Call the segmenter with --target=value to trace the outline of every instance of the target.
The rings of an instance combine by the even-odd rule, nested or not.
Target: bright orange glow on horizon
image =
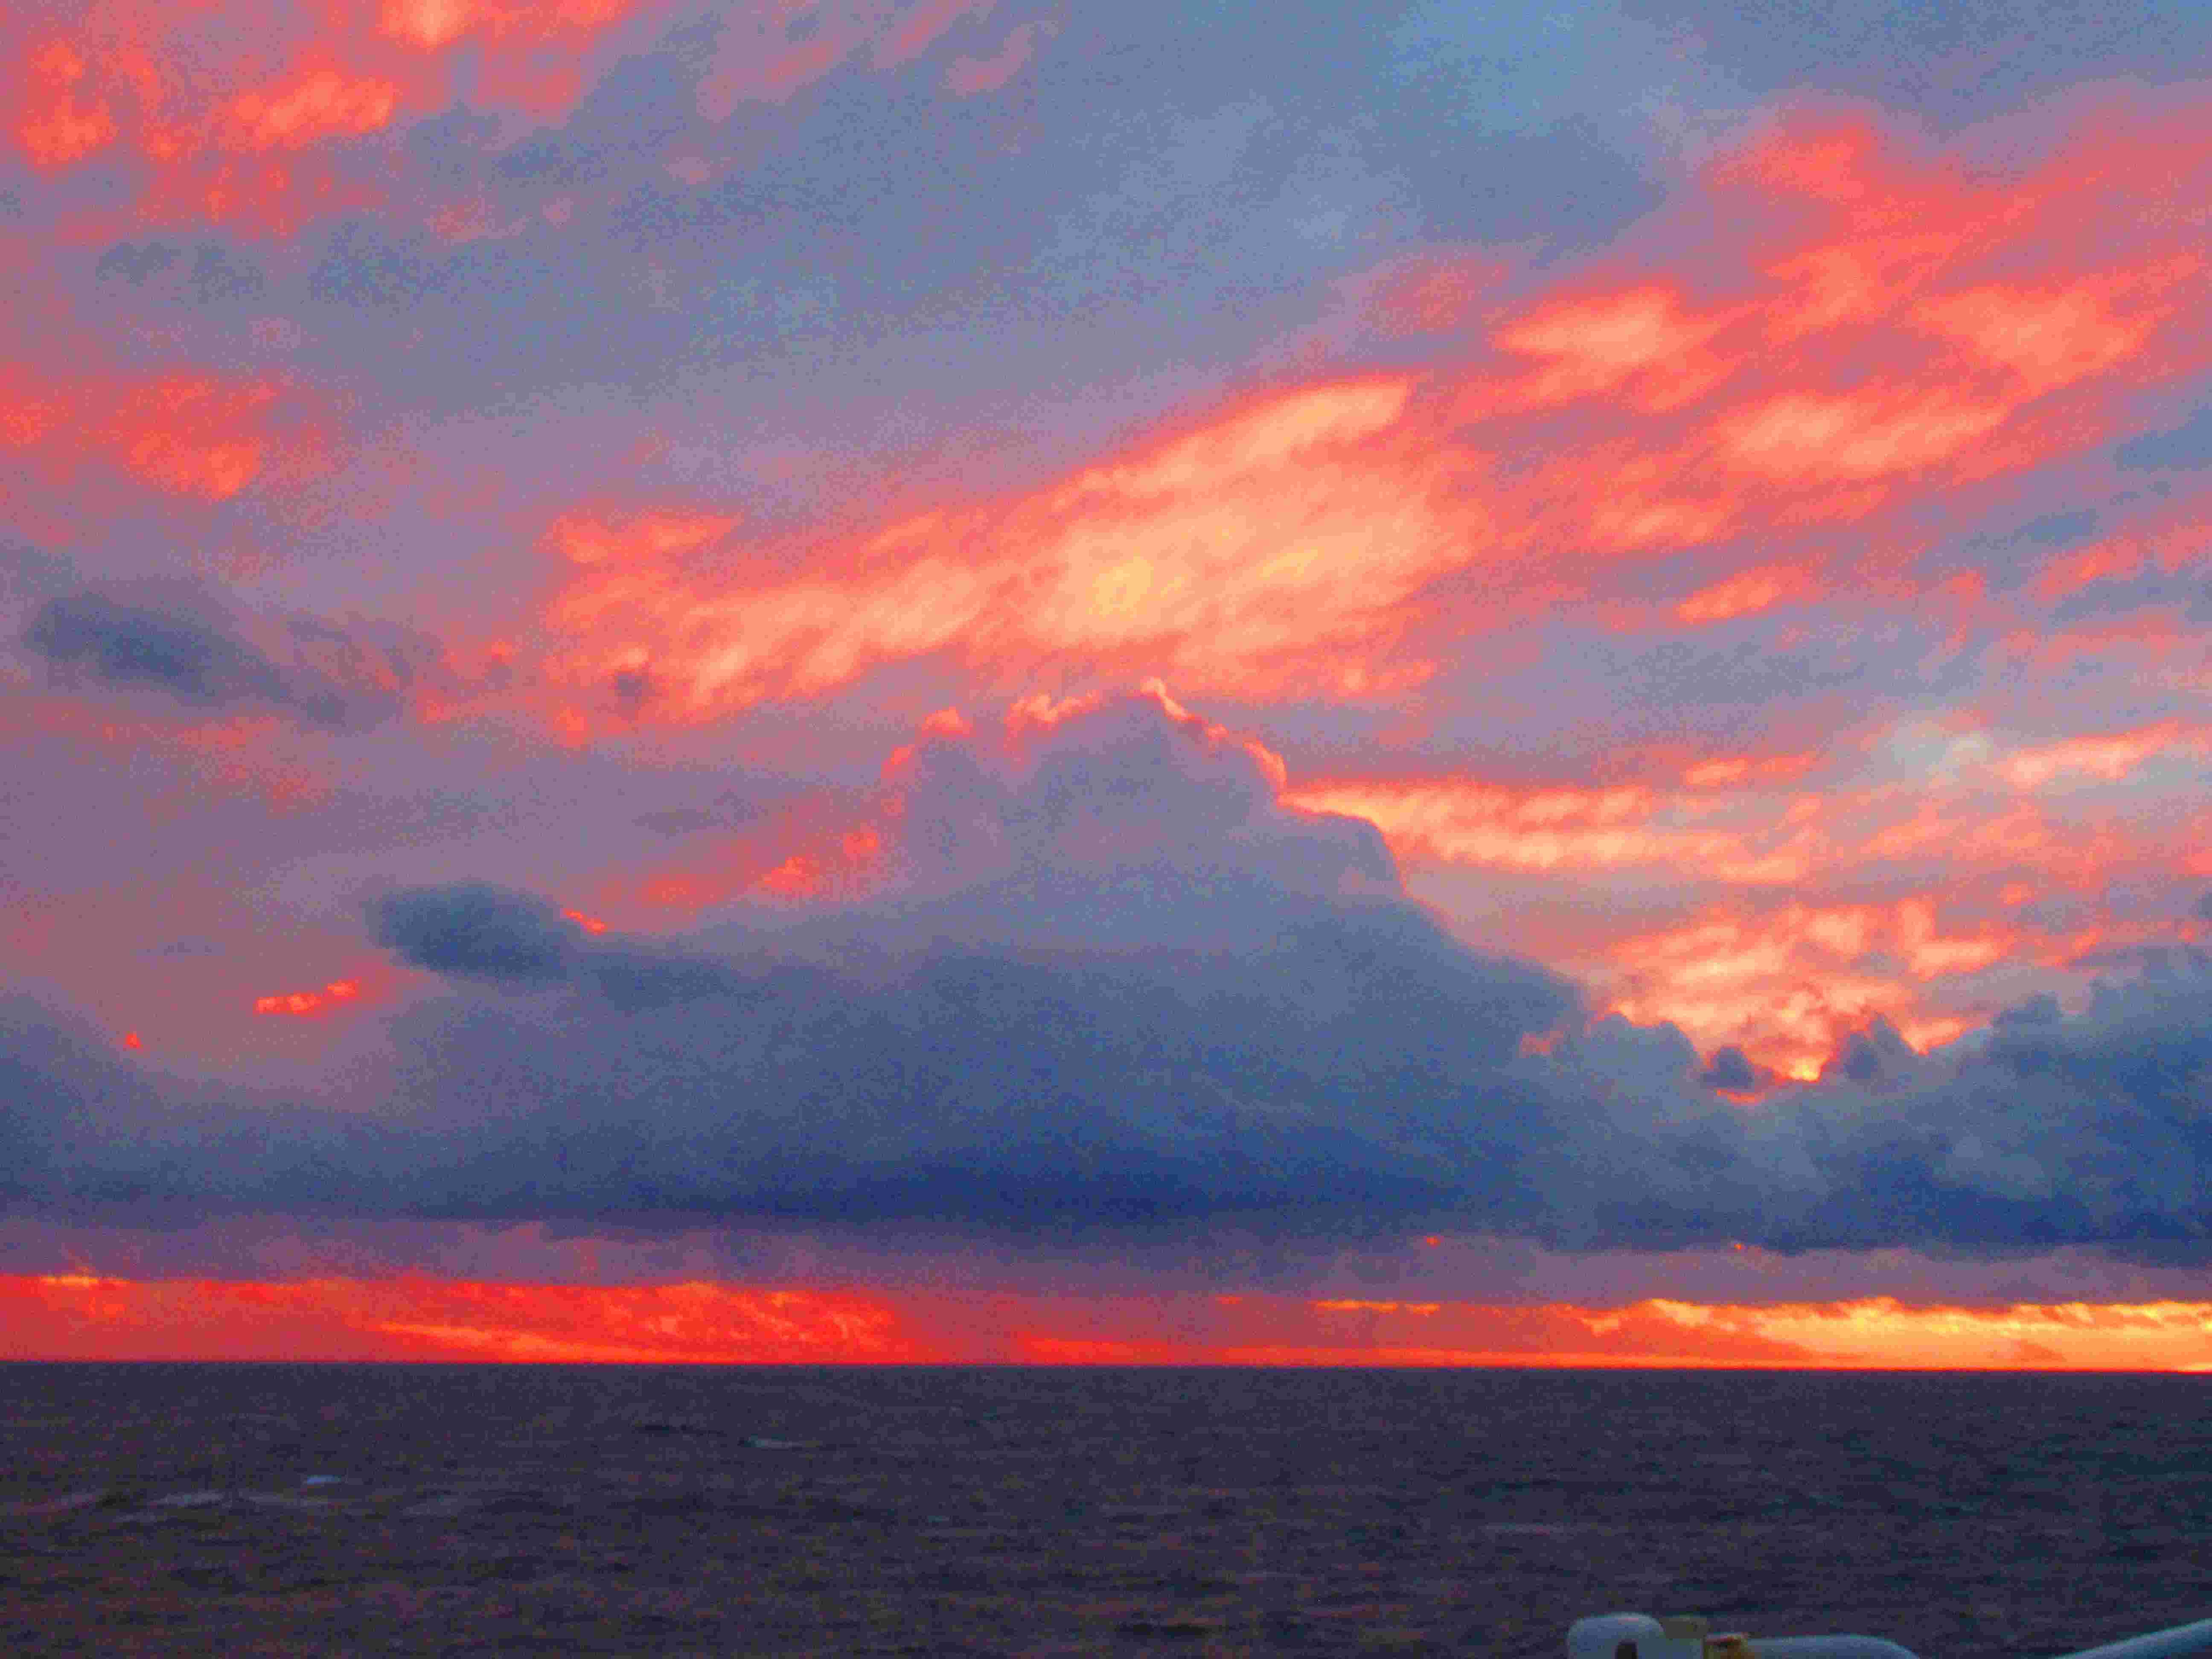
[[[1100,1302],[963,1296],[908,1288],[757,1286],[698,1282],[625,1285],[486,1284],[410,1275],[389,1280],[328,1278],[280,1282],[134,1279],[80,1273],[0,1278],[0,1358],[350,1359],[588,1364],[1030,1364],[1940,1370],[2212,1370],[2212,1303],[2018,1304],[2001,1307],[1911,1306],[1886,1297],[1835,1303],[1715,1306],[1656,1297],[1611,1308],[1225,1295]]]

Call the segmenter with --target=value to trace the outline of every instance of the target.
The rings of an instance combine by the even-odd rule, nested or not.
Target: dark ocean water
[[[1898,1640],[1929,1659],[2054,1655],[2212,1613],[2212,1377],[2128,1376],[1718,1373],[0,1365],[0,1653],[1562,1654],[1565,1625],[1594,1611],[1698,1612],[1755,1637],[1851,1630]]]

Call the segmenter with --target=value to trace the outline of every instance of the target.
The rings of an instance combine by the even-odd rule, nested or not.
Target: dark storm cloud
[[[1689,1248],[1740,1239],[1785,1251],[1910,1244],[2000,1255],[2080,1243],[2163,1260],[2212,1257],[2212,967],[2190,949],[2116,957],[2087,1011],[2026,1003],[1976,1036],[1923,1056],[1880,1020],[1846,1037],[1816,1084],[1779,1086],[1728,1050],[1705,1063],[1679,1029],[1583,1018],[1575,988],[1542,968],[1473,952],[1403,896],[1371,824],[1283,807],[1272,757],[1152,693],[1030,710],[986,737],[942,726],[892,768],[884,802],[897,893],[800,921],[738,909],[685,938],[586,936],[545,898],[481,882],[391,890],[369,906],[374,938],[447,987],[392,1014],[379,1036],[394,1070],[368,1084],[333,1076],[314,1107],[153,1083],[92,1036],[20,1018],[0,1042],[10,1066],[3,1152],[17,1201],[677,1226],[773,1218],[1050,1239],[1245,1227],[1322,1237],[1462,1227],[1575,1249]],[[1765,1085],[1751,1106],[1715,1091]]]
[[[2046,998],[2010,1010],[1985,1033],[1927,1056],[1917,1055],[1882,1024],[1850,1038],[1818,1085],[1771,1095],[1719,1145],[1729,1154],[1720,1173],[1757,1198],[1739,1211],[1745,1237],[1786,1249],[1921,1243],[1999,1253],[2089,1243],[2152,1260],[2212,1260],[2212,972],[2178,960],[2137,975],[2100,981],[2087,1010],[2067,1018]]]
[[[1407,906],[1280,896],[1271,932],[1236,951],[1137,951],[1038,953],[957,950],[896,958],[874,975],[794,963],[746,963],[583,945],[562,995],[525,1002],[471,995],[422,1009],[395,1032],[409,1060],[399,1098],[441,1155],[409,1170],[408,1205],[421,1213],[799,1215],[854,1221],[928,1218],[950,1226],[1072,1228],[1194,1222],[1220,1213],[1396,1216],[1461,1204],[1470,1188],[1504,1201],[1506,1164],[1480,1156],[1517,1109],[1502,1070],[1522,1033],[1565,1017],[1571,994],[1542,970],[1473,957]],[[1199,909],[1221,901],[1190,890],[1161,899]]]
[[[92,1102],[107,1092],[103,1070],[91,1046],[52,1018],[44,1008],[25,995],[0,996],[0,1204],[51,1190],[56,1176],[56,1144]]]
[[[372,726],[398,713],[404,690],[418,684],[453,684],[441,647],[401,625],[365,621],[342,627],[307,617],[259,628],[266,641],[257,641],[240,621],[189,584],[161,584],[122,599],[89,591],[53,596],[40,605],[23,632],[22,642],[58,682],[158,692],[185,704],[209,709],[254,705],[284,711],[305,724],[334,729]]]
[[[1968,1044],[1921,1056],[1879,1024],[1849,1039],[1818,1084],[1776,1089],[1749,1108],[1716,1099],[1747,1070],[1721,1056],[1704,1069],[1680,1031],[1607,1018],[1540,1054],[1517,1054],[1522,1036],[1574,1018],[1571,988],[1538,969],[1472,956],[1401,901],[1282,895],[1258,932],[1247,895],[1234,905],[1242,949],[1028,951],[957,949],[888,957],[873,975],[802,962],[723,959],[669,945],[527,939],[527,924],[555,925],[525,896],[488,892],[413,908],[457,984],[393,1022],[399,1079],[366,1114],[160,1087],[46,1016],[0,1021],[1,1139],[11,1202],[676,1226],[779,1219],[1049,1239],[1243,1228],[1335,1237],[1461,1226],[1574,1250],[1690,1248],[1735,1239],[1782,1251],[1914,1246],[1999,1256],[2078,1244],[2163,1262],[2212,1260],[2212,975],[2190,969],[2106,982],[2081,1014],[2025,1006]],[[1219,902],[1202,892],[1163,890],[1181,908]]]
[[[407,963],[440,972],[495,981],[529,984],[559,979],[566,975],[570,945],[577,929],[562,918],[557,908],[536,896],[480,884],[465,883],[442,887],[404,890],[380,896],[370,906],[374,938]]]
[[[373,909],[377,937],[407,961],[481,986],[412,1012],[393,1032],[405,1061],[397,1115],[435,1157],[401,1159],[388,1200],[428,1215],[801,1216],[1003,1230],[1194,1225],[1214,1215],[1377,1220],[1476,1202],[1503,1215],[1516,1205],[1508,1143],[1529,1138],[1527,1091],[1506,1074],[1523,1036],[1573,1018],[1572,988],[1542,969],[1473,954],[1395,894],[1395,870],[1371,824],[1281,808],[1269,757],[1149,694],[1068,707],[1015,728],[1007,749],[944,732],[919,744],[895,778],[905,884],[899,897],[770,927],[735,916],[681,943],[584,938],[542,899],[481,884],[388,894]]]

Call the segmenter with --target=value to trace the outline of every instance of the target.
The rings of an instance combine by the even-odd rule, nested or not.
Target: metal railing
[[[1740,1632],[1711,1633],[1705,1617],[1684,1616],[1660,1620],[1643,1613],[1619,1613],[1585,1618],[1571,1626],[1567,1639],[1570,1659],[1918,1659],[1910,1650],[1881,1638],[1848,1633],[1757,1639]],[[2212,1650],[2212,1618],[2080,1650],[2062,1659],[2169,1659]]]

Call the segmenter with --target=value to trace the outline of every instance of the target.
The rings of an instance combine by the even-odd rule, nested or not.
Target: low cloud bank
[[[1272,758],[1150,694],[1026,713],[988,742],[949,722],[894,765],[886,805],[900,879],[886,896],[777,929],[732,913],[679,942],[587,934],[540,897],[479,882],[385,892],[368,907],[371,936],[450,988],[392,1017],[398,1085],[374,1111],[216,1094],[157,1080],[27,1001],[0,1009],[0,1194],[17,1208],[96,1205],[681,1226],[763,1218],[1055,1238],[1236,1229],[1345,1237],[1450,1228],[1523,1237],[1560,1249],[1683,1249],[1734,1240],[1786,1251],[1905,1244],[2002,1254],[2084,1243],[2145,1260],[2203,1260],[2212,1228],[2212,974],[2185,956],[2130,963],[2071,1018],[2045,998],[1936,1055],[1919,1055],[1880,1021],[1849,1039],[1819,1081],[1738,1099],[1762,1080],[1735,1050],[1701,1058],[1676,1028],[1585,1018],[1573,987],[1543,968],[1471,952],[1404,897],[1373,826],[1284,808]]]

